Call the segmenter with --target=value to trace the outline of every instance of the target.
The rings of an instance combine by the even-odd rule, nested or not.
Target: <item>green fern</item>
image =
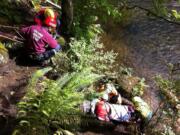
[[[17,131],[22,133],[25,129],[28,135],[29,133],[34,134],[34,129],[42,129],[38,131],[44,134],[49,134],[49,132],[53,132],[49,128],[50,125],[56,125],[57,128],[63,127],[64,129],[68,129],[72,130],[78,128],[81,124],[81,113],[79,107],[80,103],[84,100],[85,96],[83,92],[79,91],[82,87],[84,88],[86,87],[101,77],[102,76],[92,73],[90,69],[85,69],[80,72],[75,72],[63,75],[61,78],[56,81],[45,79],[43,82],[46,84],[43,91],[41,93],[37,92],[36,86],[38,82],[38,78],[50,69],[48,68],[42,71],[38,71],[33,75],[29,85],[28,86],[28,90],[26,95],[23,99],[18,105],[19,109],[18,118],[20,122],[15,131]]]

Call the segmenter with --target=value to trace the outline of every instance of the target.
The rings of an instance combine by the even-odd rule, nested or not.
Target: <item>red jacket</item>
[[[109,106],[107,102],[106,104],[106,102],[102,100],[100,101],[96,104],[95,113],[98,119],[104,121],[109,121],[109,119],[108,115],[110,111],[110,107]]]

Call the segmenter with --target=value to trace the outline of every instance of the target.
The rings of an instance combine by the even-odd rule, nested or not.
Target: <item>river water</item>
[[[132,67],[134,70],[136,75],[140,76],[145,78],[148,85],[150,86],[144,95],[144,99],[149,103],[154,111],[158,106],[160,101],[159,96],[159,92],[155,84],[154,77],[157,75],[161,75],[164,77],[169,77],[169,71],[168,64],[171,63],[177,65],[177,63],[180,63],[180,25],[174,24],[158,18],[147,16],[145,12],[138,10],[133,11],[136,15],[130,22],[128,25],[122,27],[121,25],[109,25],[106,30],[107,35],[103,36],[103,41],[105,46],[108,50],[112,49],[119,54],[118,59],[118,63],[124,63],[128,66]],[[173,76],[177,79],[180,79],[180,74],[177,69]]]

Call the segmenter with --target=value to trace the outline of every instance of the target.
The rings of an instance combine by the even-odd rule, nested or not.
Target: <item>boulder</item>
[[[123,91],[124,92],[120,92],[120,93],[124,93],[126,95],[121,95],[127,97],[133,96],[132,95],[134,86],[135,87],[140,81],[140,79],[141,78],[132,76],[124,75],[122,76],[120,76],[122,77],[118,79],[118,83],[121,87]]]

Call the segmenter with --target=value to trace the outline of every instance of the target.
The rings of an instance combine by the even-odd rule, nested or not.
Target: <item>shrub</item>
[[[85,39],[77,40],[72,40],[72,42],[70,44],[71,48],[70,50],[72,54],[70,57],[71,58],[71,62],[72,68],[76,71],[80,71],[85,67],[90,67],[94,68],[92,70],[97,73],[100,74],[111,74],[110,71],[114,68],[115,64],[114,64],[117,54],[112,51],[108,52],[104,52],[103,49],[103,44],[99,42],[100,38],[96,36],[94,39],[90,40],[90,43],[86,42],[86,40]]]

